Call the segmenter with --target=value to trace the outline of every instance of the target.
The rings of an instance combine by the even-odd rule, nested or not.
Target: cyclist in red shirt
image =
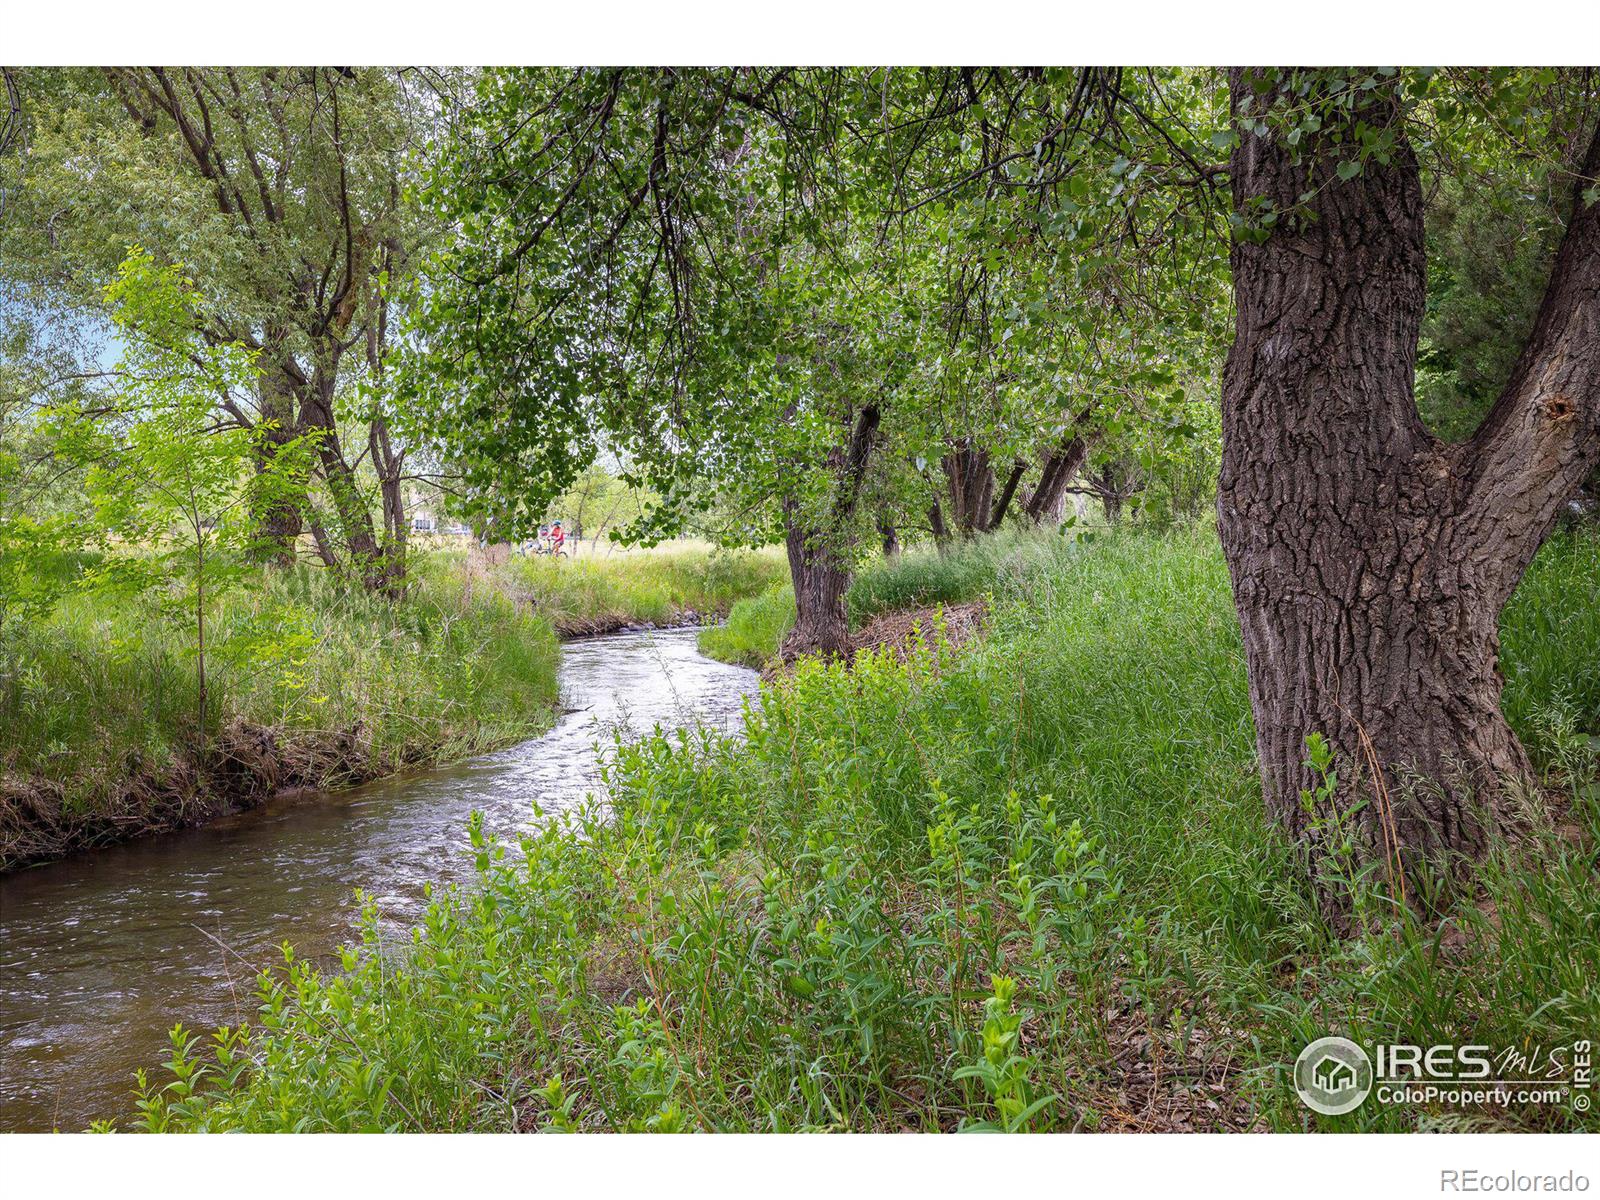
[[[565,536],[560,520],[552,524],[550,536],[551,540],[551,551],[553,555],[561,555],[564,546]]]

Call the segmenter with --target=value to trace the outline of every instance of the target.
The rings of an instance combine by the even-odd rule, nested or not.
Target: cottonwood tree
[[[1498,614],[1564,506],[1600,458],[1600,213],[1595,202],[1600,161],[1600,98],[1593,70],[1450,72],[1240,70],[1229,73],[1231,122],[1203,141],[1184,131],[1185,110],[1156,107],[1115,79],[1103,120],[1129,163],[1165,146],[1149,170],[1163,189],[1205,194],[1223,177],[1231,185],[1234,334],[1223,377],[1219,521],[1244,636],[1267,810],[1299,841],[1316,844],[1331,827],[1359,829],[1362,857],[1401,884],[1428,857],[1481,854],[1511,814],[1510,794],[1534,781],[1528,760],[1499,708]],[[1461,443],[1441,442],[1419,419],[1414,393],[1418,336],[1426,307],[1426,199],[1413,130],[1423,128],[1433,174],[1490,170],[1505,156],[1543,161],[1566,178],[1565,224],[1531,331],[1488,417]],[[1306,738],[1317,732],[1333,744],[1341,785],[1329,793],[1306,763]],[[1028,154],[1016,140],[998,158]],[[1226,164],[1202,155],[1227,149]]]
[[[1035,369],[1056,329],[1046,294],[1051,257],[1106,255],[1113,226],[1137,240],[1140,166],[1093,142],[1094,119],[1109,92],[1076,74],[673,70],[489,72],[461,144],[444,160],[424,194],[452,235],[421,296],[407,406],[442,444],[440,457],[464,464],[481,502],[531,518],[592,459],[601,429],[658,495],[657,517],[678,517],[707,481],[742,498],[743,535],[779,532],[787,545],[799,611],[787,652],[839,653],[847,643],[843,595],[871,516],[903,524],[910,487],[874,467],[884,458],[941,463],[964,525],[987,528],[1016,499],[1027,464],[1068,440],[1062,422],[1034,419],[1070,369]],[[1041,237],[1039,205],[1059,187],[1082,199],[1091,193],[1071,172],[1087,159],[1106,179],[1102,201],[1057,206],[1048,254],[1024,250]],[[980,130],[992,113],[1001,126],[971,169],[960,153],[938,173],[923,168],[965,142],[954,116]],[[1039,156],[993,155],[1008,139],[1037,141]],[[1003,312],[989,312],[999,277],[1026,281],[1005,291]],[[1005,458],[1006,483],[993,487],[991,457]],[[984,191],[969,205],[955,194],[976,179]],[[934,419],[940,406],[959,414],[956,425]],[[874,503],[860,500],[874,479]]]
[[[1301,801],[1313,781],[1303,762],[1306,735],[1321,732],[1337,750],[1342,786],[1322,807],[1368,801],[1359,818],[1370,856],[1399,874],[1438,854],[1479,855],[1510,817],[1509,790],[1534,780],[1529,760],[1502,713],[1497,618],[1563,507],[1600,458],[1600,149],[1594,76],[1561,81],[1572,91],[1555,96],[1556,75],[1442,78],[1424,73],[1236,69],[1229,74],[1236,139],[1228,163],[1238,228],[1231,255],[1238,324],[1224,372],[1219,522],[1246,647],[1262,777],[1269,811],[1296,836],[1313,840],[1331,815]],[[1448,127],[1509,109],[1524,138],[1567,152],[1568,216],[1533,328],[1489,415],[1465,441],[1449,444],[1428,432],[1414,395],[1419,332],[1426,308],[1425,195],[1413,124],[1424,118]]]
[[[1223,381],[1219,522],[1243,632],[1267,808],[1297,840],[1314,844],[1337,812],[1365,830],[1363,853],[1399,879],[1436,852],[1480,854],[1509,812],[1505,789],[1531,777],[1528,761],[1500,711],[1496,619],[1542,540],[1597,458],[1597,259],[1595,83],[1591,72],[1232,71],[1231,118],[1207,134],[1206,84],[1193,73],[1107,70],[980,72],[949,71],[604,72],[495,77],[471,154],[437,186],[461,235],[432,310],[436,372],[483,460],[559,473],[589,421],[634,430],[643,460],[665,464],[663,496],[701,470],[728,480],[807,467],[835,484],[819,513],[857,517],[864,467],[917,423],[917,398],[895,374],[881,397],[857,347],[893,328],[918,362],[935,343],[915,320],[874,321],[836,297],[838,248],[866,246],[860,216],[916,218],[938,203],[1011,198],[1013,218],[984,221],[991,256],[1037,256],[1048,294],[1029,300],[1071,311],[1107,246],[1178,278],[1208,270],[1222,239],[1204,237],[1215,201],[1229,211],[1235,320]],[[1414,403],[1416,351],[1426,300],[1425,194],[1412,129],[1423,123],[1440,169],[1507,153],[1563,156],[1572,200],[1539,315],[1500,398],[1470,439],[1446,444],[1427,431]],[[1087,451],[1078,424],[1097,397],[1057,392],[1058,436],[1024,502],[1047,507]],[[1000,123],[970,170],[939,137],[973,118]],[[1319,801],[1304,744],[1316,732],[1334,745],[1341,785]],[[774,422],[768,403],[811,370],[815,386],[788,393],[817,407]],[[828,312],[843,316],[834,362],[854,364],[826,389]],[[804,314],[815,340],[780,338],[783,315]],[[845,560],[832,553],[791,561],[837,574]],[[770,441],[783,428],[818,431],[812,443]],[[894,279],[895,263],[879,257],[861,278]],[[782,274],[785,264],[805,264],[810,287]],[[1162,236],[1146,237],[1140,220],[1154,208]],[[1042,337],[1021,358],[1048,361]],[[1134,368],[1109,355],[1106,375]]]
[[[867,215],[852,210],[851,162],[821,162],[811,141],[790,143],[782,123],[827,128],[831,92],[807,93],[775,117],[776,78],[745,71],[497,71],[484,77],[464,142],[441,165],[424,194],[453,233],[420,296],[407,406],[440,444],[440,457],[463,466],[466,490],[511,523],[530,524],[593,460],[602,439],[627,461],[630,482],[648,485],[655,503],[637,533],[653,537],[679,526],[708,500],[708,480],[746,517],[729,536],[760,541],[780,534],[788,547],[800,615],[790,648],[838,653],[846,641],[843,595],[850,573],[865,473],[909,362],[905,277]]]

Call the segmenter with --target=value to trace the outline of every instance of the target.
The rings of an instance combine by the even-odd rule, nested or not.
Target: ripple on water
[[[329,797],[303,797],[212,825],[69,860],[0,880],[0,1014],[5,1070],[0,1073],[0,1129],[82,1128],[94,1119],[128,1112],[133,1070],[159,1062],[174,1022],[200,1029],[253,1016],[252,971],[281,961],[278,946],[289,940],[301,957],[327,961],[352,936],[358,918],[357,887],[379,897],[378,908],[396,929],[422,912],[424,886],[471,878],[465,823],[472,810],[482,810],[488,830],[507,838],[531,824],[534,799],[548,812],[571,808],[600,786],[599,766],[613,734],[706,725],[734,730],[756,674],[698,656],[693,629],[590,639],[565,645],[560,680],[566,713],[540,738],[450,767],[414,773]]]

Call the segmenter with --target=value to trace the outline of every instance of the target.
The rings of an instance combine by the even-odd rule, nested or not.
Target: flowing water
[[[612,730],[737,725],[744,696],[756,688],[755,672],[705,659],[696,650],[694,629],[602,636],[565,645],[559,681],[567,712],[547,734],[501,752],[340,792],[288,799],[197,829],[99,851],[0,879],[0,1130],[82,1129],[92,1120],[129,1112],[133,1070],[160,1062],[175,1021],[198,1031],[251,1019],[255,1003],[252,965],[278,962],[277,945],[289,940],[300,956],[330,963],[356,930],[358,886],[376,899],[386,921],[407,924],[423,911],[423,885],[471,877],[465,825],[472,810],[484,811],[486,830],[508,836],[532,822],[533,799],[548,811],[579,802],[599,786],[598,767]]]

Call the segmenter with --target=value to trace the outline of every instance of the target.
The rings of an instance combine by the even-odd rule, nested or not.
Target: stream
[[[374,897],[386,922],[406,926],[422,914],[424,884],[466,880],[473,874],[465,827],[472,811],[483,811],[486,830],[510,838],[532,822],[533,799],[548,811],[575,804],[600,787],[599,766],[612,730],[738,726],[744,697],[756,689],[756,673],[700,656],[694,628],[603,636],[564,644],[559,677],[565,714],[548,733],[499,752],[342,791],[286,798],[206,826],[90,853],[0,878],[0,1131],[81,1130],[93,1120],[132,1112],[133,1071],[165,1059],[170,1028],[178,1021],[197,1032],[253,1019],[255,1006],[252,964],[280,963],[277,946],[289,940],[299,955],[336,967],[338,947],[352,940],[358,920],[357,887]]]

